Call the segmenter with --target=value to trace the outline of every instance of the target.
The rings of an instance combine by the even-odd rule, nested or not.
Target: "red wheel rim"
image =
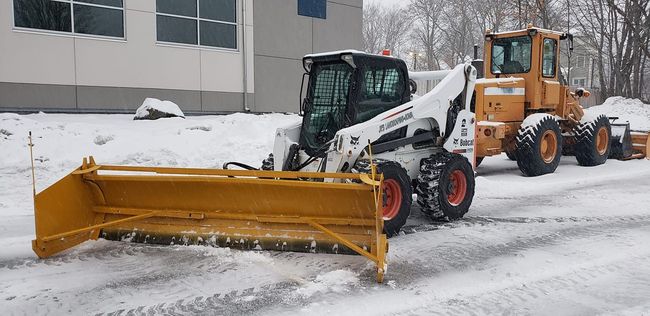
[[[399,184],[396,180],[392,179],[387,179],[389,180],[384,180],[383,185],[384,202],[383,211],[383,216],[384,220],[390,220],[397,216],[399,212],[402,203],[402,199],[401,188]]]
[[[467,182],[466,178],[464,174],[461,170],[454,170],[449,177],[449,182],[448,193],[447,197],[448,201],[452,206],[456,206],[460,205],[463,201],[465,197],[467,189]]]

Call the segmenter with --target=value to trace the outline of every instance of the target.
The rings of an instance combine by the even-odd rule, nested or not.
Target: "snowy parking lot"
[[[68,314],[160,315],[165,314],[304,314],[309,315],[412,314],[416,315],[503,314],[587,315],[598,314],[650,315],[650,160],[610,161],[603,166],[581,168],[573,157],[564,157],[555,173],[533,178],[523,177],[514,162],[502,155],[485,159],[477,173],[476,196],[468,214],[457,222],[431,222],[414,206],[403,233],[390,240],[389,267],[384,284],[375,283],[373,266],[360,256],[258,251],[243,252],[229,249],[194,246],[160,246],[102,240],[92,241],[49,259],[39,260],[31,250],[34,228],[30,165],[27,137],[29,130],[34,134],[37,191],[42,190],[77,167],[84,156],[93,155],[98,163],[137,165],[216,168],[231,159],[258,166],[272,148],[275,128],[301,119],[294,115],[274,114],[260,115],[242,114],[164,119],[156,121],[133,121],[131,115],[51,114],[20,115],[0,113],[0,309],[3,315]],[[617,98],[597,110],[629,120],[635,129],[650,129],[650,106]]]

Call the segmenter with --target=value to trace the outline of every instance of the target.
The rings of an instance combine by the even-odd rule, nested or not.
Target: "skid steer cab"
[[[506,153],[509,158],[516,161],[521,172],[527,176],[536,176],[554,172],[558,166],[562,155],[573,155],[580,166],[595,166],[605,163],[608,158],[630,159],[645,156],[648,133],[636,133],[636,143],[632,143],[632,137],[629,126],[616,124],[614,134],[608,117],[604,115],[593,115],[581,107],[580,100],[591,94],[583,88],[572,89],[562,75],[560,61],[560,47],[568,47],[571,51],[573,38],[571,34],[538,28],[530,24],[526,29],[499,33],[488,30],[485,35],[483,72],[486,76],[477,80],[475,87],[475,99],[472,105],[477,117],[477,164],[485,157]],[[564,41],[569,41],[569,45],[560,45]]]
[[[397,235],[410,213],[413,193],[417,193],[417,202],[425,213],[435,218],[459,219],[468,211],[474,194],[474,134],[475,118],[470,108],[476,75],[476,69],[470,65],[459,65],[452,70],[409,74],[405,62],[397,58],[352,51],[341,51],[304,56],[303,61],[304,73],[301,100],[302,123],[277,129],[273,153],[263,162],[262,169],[281,171],[295,171],[357,173],[368,173],[373,164],[383,176],[383,205],[384,231],[388,236]],[[414,96],[417,86],[410,75],[419,79],[438,80],[437,86],[422,96]]]

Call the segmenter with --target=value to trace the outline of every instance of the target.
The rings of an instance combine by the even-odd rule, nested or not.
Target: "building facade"
[[[206,114],[242,111],[263,112],[294,112],[298,110],[302,72],[301,57],[308,53],[361,47],[362,0],[62,0],[0,0],[0,111],[25,112],[33,111],[130,113],[134,111],[147,96],[173,101],[187,114]]]

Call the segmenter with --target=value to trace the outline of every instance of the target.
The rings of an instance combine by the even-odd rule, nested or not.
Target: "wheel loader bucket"
[[[632,147],[635,152],[636,158],[641,158],[645,157],[646,159],[650,159],[650,156],[648,156],[648,150],[650,147],[650,132],[646,131],[632,131],[631,133]]]
[[[611,145],[610,158],[623,160],[648,158],[648,148],[650,148],[650,138],[649,136],[650,132],[646,131],[635,131],[630,129],[629,123],[610,123],[611,127],[611,134],[610,141]]]
[[[199,244],[240,249],[275,250],[352,254],[361,254],[376,263],[378,282],[382,281],[386,266],[385,257],[388,245],[383,230],[381,177],[358,174],[167,168],[96,165],[92,156],[75,171],[35,196],[36,239],[32,243],[33,249],[39,257],[46,258],[88,240],[101,237],[112,240],[128,240],[146,243],[169,244]]]

